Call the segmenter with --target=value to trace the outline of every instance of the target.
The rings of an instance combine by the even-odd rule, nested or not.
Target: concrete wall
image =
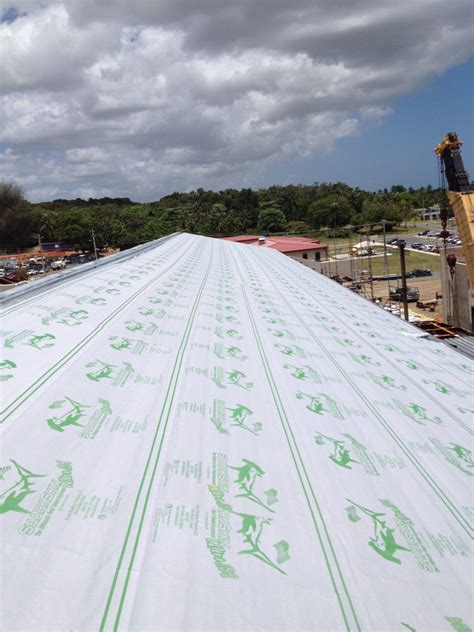
[[[327,256],[327,249],[324,248],[319,250],[304,250],[296,252],[289,253],[287,256],[298,260],[303,259],[309,261],[318,261],[318,254],[320,261],[326,261],[328,257]]]
[[[334,260],[327,260],[318,262],[310,259],[303,259],[301,256],[291,255],[292,258],[312,269],[327,276],[334,276],[336,273],[336,264]],[[350,259],[345,260],[338,260],[337,265],[337,271],[340,276],[353,276],[353,271],[351,271]],[[360,276],[360,271],[363,267],[368,267],[366,260],[364,266],[361,260],[357,261]],[[354,260],[354,270],[356,263]]]

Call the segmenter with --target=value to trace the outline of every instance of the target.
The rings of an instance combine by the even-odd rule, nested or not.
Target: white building
[[[419,213],[420,218],[424,221],[435,220],[440,220],[440,205],[435,205],[428,208],[423,208],[415,209],[415,211]]]

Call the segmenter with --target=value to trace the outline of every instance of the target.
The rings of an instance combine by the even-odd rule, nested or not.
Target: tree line
[[[306,185],[273,186],[255,191],[251,189],[228,189],[216,192],[200,188],[195,191],[168,195],[157,201],[143,204],[133,202],[128,198],[111,198],[66,200],[62,199],[33,204],[26,201],[22,188],[11,182],[2,182],[0,186],[0,248],[11,250],[35,245],[40,234],[44,242],[62,241],[83,250],[90,250],[92,230],[98,247],[126,248],[178,231],[207,235],[229,235],[241,233],[280,233],[310,235],[327,229],[342,236],[349,226],[367,225],[375,227],[385,220],[387,231],[415,217],[415,209],[428,208],[440,201],[440,190],[428,186],[415,189],[398,185],[374,192],[364,191],[341,182]]]

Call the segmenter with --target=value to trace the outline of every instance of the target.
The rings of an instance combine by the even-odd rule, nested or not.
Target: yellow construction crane
[[[462,250],[467,267],[472,289],[474,288],[474,192],[469,182],[469,175],[464,168],[460,150],[462,143],[455,132],[449,132],[434,150],[440,159],[441,170],[445,177],[447,184],[446,194],[449,205],[456,220],[459,237],[462,243]],[[441,236],[445,238],[449,235],[446,231],[447,217],[447,208],[441,208],[441,219],[443,223],[443,232]],[[451,265],[448,255],[448,264]],[[454,266],[456,260],[452,259]]]

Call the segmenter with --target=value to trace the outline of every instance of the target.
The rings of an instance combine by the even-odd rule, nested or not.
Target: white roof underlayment
[[[472,609],[472,364],[457,352],[420,336],[419,331],[328,279],[273,250],[181,234],[132,259],[111,263],[3,306],[1,330],[0,518],[2,630],[135,630],[145,631],[327,630],[427,631],[470,630]]]

